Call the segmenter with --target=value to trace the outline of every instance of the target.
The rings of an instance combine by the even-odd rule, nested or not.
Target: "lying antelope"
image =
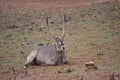
[[[41,65],[41,64],[52,65],[65,64],[69,61],[67,61],[67,57],[65,52],[65,48],[63,40],[65,36],[65,16],[64,14],[63,23],[63,32],[61,37],[57,37],[52,30],[49,25],[48,18],[47,16],[46,20],[47,26],[49,29],[55,41],[55,44],[53,45],[47,45],[36,48],[33,50],[31,52],[27,57],[27,60],[24,66],[24,69],[28,69],[27,68],[30,64],[34,64]]]

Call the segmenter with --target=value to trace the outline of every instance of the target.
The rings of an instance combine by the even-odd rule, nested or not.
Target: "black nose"
[[[61,47],[63,48],[64,51],[65,49],[65,47]]]

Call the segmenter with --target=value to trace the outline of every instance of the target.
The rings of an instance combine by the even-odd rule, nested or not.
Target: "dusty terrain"
[[[120,0],[0,0],[0,76],[1,80],[120,80],[120,14]],[[57,35],[60,35],[61,31],[62,23],[62,17],[64,13],[67,17],[66,28],[66,35],[65,39],[66,49],[69,59],[69,63],[64,65],[52,66],[30,66],[26,76],[23,69],[24,62],[25,64],[26,57],[30,52],[33,49],[38,46],[47,44],[48,43],[53,44],[54,41],[49,31],[46,27],[45,18],[47,16],[51,17],[51,24],[52,28]],[[98,69],[94,69],[86,70],[85,65],[87,61],[94,61]]]

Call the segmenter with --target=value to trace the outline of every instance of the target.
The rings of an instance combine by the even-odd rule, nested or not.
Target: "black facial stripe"
[[[62,40],[61,40],[58,41],[60,42],[63,47],[64,43]]]
[[[62,39],[58,38],[56,38],[56,41],[61,43],[59,44],[62,46],[64,46],[64,43]]]

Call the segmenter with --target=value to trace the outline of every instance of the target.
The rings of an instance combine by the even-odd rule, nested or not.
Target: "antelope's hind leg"
[[[37,54],[37,50],[33,50],[27,57],[26,64],[25,62],[24,69],[27,69],[29,65],[33,64],[35,59],[36,59]]]

